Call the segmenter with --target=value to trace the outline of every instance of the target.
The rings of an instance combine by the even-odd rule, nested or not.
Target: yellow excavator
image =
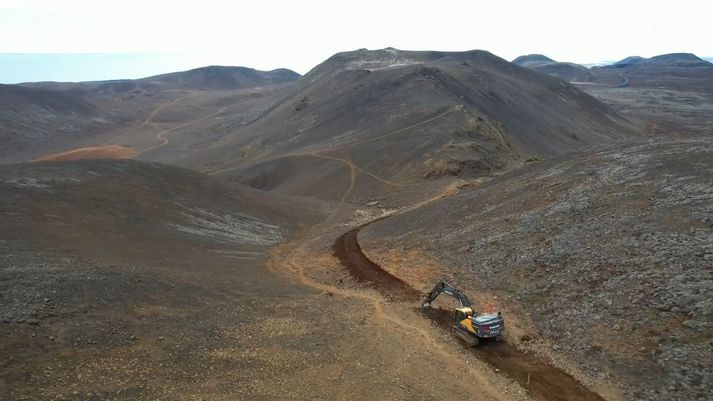
[[[471,302],[465,294],[441,279],[435,286],[425,297],[421,307],[425,309],[431,307],[431,303],[442,293],[450,296],[454,298],[459,302],[459,306],[455,308],[453,330],[455,335],[471,346],[476,346],[483,339],[493,338],[499,341],[501,340],[504,332],[504,321],[501,312],[488,311],[483,313],[478,313],[474,312]]]

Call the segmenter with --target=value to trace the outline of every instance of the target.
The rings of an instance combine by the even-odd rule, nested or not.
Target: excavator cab
[[[473,313],[472,309],[465,307],[461,307],[463,308],[456,308],[455,311],[455,322],[460,322],[467,319],[471,319],[473,315]]]

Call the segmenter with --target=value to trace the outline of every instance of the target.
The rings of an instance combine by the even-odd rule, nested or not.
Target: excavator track
[[[455,336],[464,341],[468,346],[473,347],[477,346],[479,344],[479,340],[475,337],[457,326],[453,325],[452,328],[453,332]]]

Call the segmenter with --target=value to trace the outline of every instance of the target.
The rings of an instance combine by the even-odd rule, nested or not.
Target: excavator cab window
[[[465,319],[469,317],[464,311],[457,309],[456,308],[455,315],[455,322],[458,323]]]

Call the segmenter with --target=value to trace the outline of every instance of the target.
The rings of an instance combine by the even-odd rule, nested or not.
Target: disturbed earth
[[[471,350],[478,358],[517,381],[534,399],[551,400],[603,400],[599,395],[583,386],[570,375],[540,359],[535,355],[521,352],[505,343],[489,342],[484,341],[480,346]],[[419,299],[419,291],[410,286],[395,276],[384,270],[365,256],[359,245],[357,236],[361,228],[357,228],[344,234],[336,240],[333,246],[334,253],[355,280],[369,284],[379,291],[386,299],[415,302]],[[444,333],[449,333],[453,324],[452,311],[440,309],[427,309],[422,311],[423,316],[432,320],[444,329]]]
[[[444,262],[449,268],[440,273],[467,288],[479,289],[518,317],[537,327],[539,351],[560,354],[582,368],[584,375],[617,383],[628,399],[706,399],[711,379],[711,330],[713,325],[711,298],[713,247],[713,185],[711,181],[713,142],[709,139],[674,142],[663,140],[578,156],[567,160],[543,164],[524,172],[505,176],[436,204],[371,225],[363,232],[365,252],[388,268],[388,252],[418,250]],[[401,263],[393,266],[392,274],[419,268]],[[442,222],[459,221],[457,228]]]
[[[0,86],[0,222],[0,400],[254,399],[533,400],[708,400],[713,380],[713,247],[713,150],[707,68],[686,54],[648,59],[649,67],[624,65],[601,73],[533,54],[510,63],[486,52],[408,52],[390,48],[338,53],[302,77],[288,70],[260,71],[239,67],[211,67],[136,80],[83,83],[44,83]],[[486,341],[470,349],[451,333],[453,301],[439,298],[430,309],[421,309],[421,297],[441,278],[464,290],[478,309],[492,305],[505,315],[505,342]],[[631,85],[622,86],[613,71],[630,72]],[[658,72],[664,87],[653,87]]]

